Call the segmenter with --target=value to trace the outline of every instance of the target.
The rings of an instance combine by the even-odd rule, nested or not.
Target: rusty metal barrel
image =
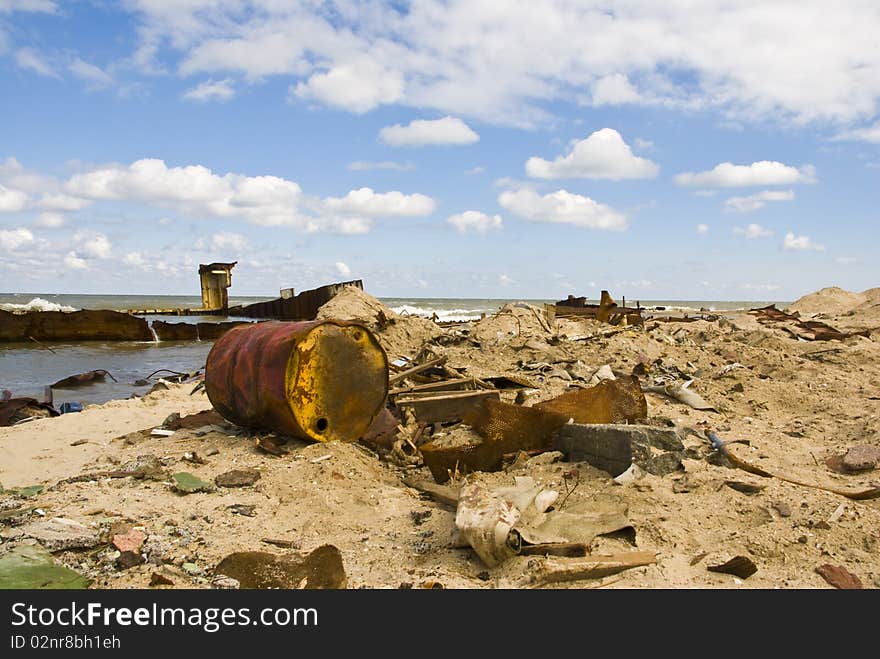
[[[365,433],[383,406],[388,390],[387,356],[375,336],[361,325],[335,321],[283,322],[274,321],[235,327],[216,341],[207,358],[205,387],[209,400],[220,414],[237,425],[262,429],[323,442],[334,440],[354,442]]]

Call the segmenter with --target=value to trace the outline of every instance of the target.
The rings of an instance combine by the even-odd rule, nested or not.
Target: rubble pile
[[[840,335],[817,341],[779,320],[745,312],[720,313],[717,319],[646,319],[643,324],[611,325],[592,318],[556,318],[552,310],[516,303],[485,319],[441,327],[429,320],[397,315],[358,288],[345,289],[319,310],[318,319],[357,320],[377,336],[389,358],[388,398],[368,433],[341,441],[313,442],[265,428],[241,427],[215,414],[201,389],[173,383],[140,399],[89,407],[79,414],[37,420],[0,430],[6,490],[0,490],[0,583],[106,588],[359,588],[527,588],[662,587],[765,588],[880,587],[876,556],[880,543],[880,355],[875,325],[854,325],[862,311],[869,317],[879,297],[818,294],[799,305],[802,323],[809,307]],[[829,297],[835,304],[809,306]]]

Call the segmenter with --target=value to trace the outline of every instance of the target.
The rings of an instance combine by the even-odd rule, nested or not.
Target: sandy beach
[[[825,463],[859,445],[880,449],[880,348],[880,296],[877,288],[859,295],[830,290],[800,299],[791,309],[844,331],[868,331],[836,341],[803,341],[744,312],[722,313],[717,321],[655,322],[628,328],[612,327],[593,320],[545,319],[535,307],[513,306],[481,321],[442,328],[425,319],[398,316],[364,293],[350,289],[322,307],[320,317],[360,320],[375,330],[390,358],[415,357],[426,348],[468,377],[526,376],[538,384],[519,401],[529,406],[577,386],[584,387],[603,364],[622,377],[641,364],[655,365],[641,381],[678,368],[694,381],[690,387],[718,411],[697,410],[661,394],[647,393],[649,425],[676,428],[683,443],[679,467],[661,475],[649,473],[622,485],[589,464],[562,461],[559,453],[520,456],[502,471],[478,476],[494,486],[512,485],[515,476],[530,476],[546,487],[565,494],[568,508],[609,501],[623,511],[635,532],[631,537],[601,536],[592,541],[590,553],[653,552],[657,563],[603,578],[557,583],[556,588],[831,588],[815,569],[829,563],[856,575],[865,587],[880,587],[876,555],[880,541],[880,500],[854,500],[810,485],[856,491],[880,484],[877,469],[838,474]],[[470,547],[452,547],[456,511],[404,484],[404,478],[432,479],[422,462],[360,443],[312,443],[289,438],[280,457],[257,449],[258,436],[229,424],[176,430],[170,437],[150,434],[171,414],[188,415],[212,409],[205,394],[189,382],[133,399],[85,407],[85,411],[0,429],[0,482],[8,489],[42,484],[45,490],[26,500],[0,493],[0,511],[26,504],[30,512],[6,518],[0,529],[0,556],[41,537],[46,522],[58,517],[82,524],[94,537],[87,547],[55,551],[55,559],[93,580],[93,588],[147,588],[158,572],[178,588],[211,587],[216,565],[232,551],[306,552],[329,543],[340,549],[349,588],[443,587],[448,588],[522,587],[531,556],[516,556],[489,570]],[[232,469],[255,469],[261,477],[251,485],[182,495],[171,488],[170,473],[186,471],[208,482]],[[765,471],[805,484],[749,473],[713,458],[706,430],[737,444],[737,454]],[[109,538],[134,528],[143,531],[142,563],[123,570]],[[152,478],[107,476],[142,457],[154,455],[164,472]],[[706,569],[733,556],[746,556],[758,570],[746,579]],[[513,402],[514,390],[501,391],[502,401]]]

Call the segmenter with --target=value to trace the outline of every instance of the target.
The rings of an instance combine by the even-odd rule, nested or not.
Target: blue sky
[[[368,291],[381,296],[552,298],[572,293],[596,296],[602,287],[633,299],[792,299],[828,284],[858,290],[880,285],[876,262],[880,193],[880,4],[854,1],[833,8],[822,2],[607,1],[285,2],[278,0],[0,0],[0,290],[10,292],[197,294],[197,264],[237,259],[232,294],[273,295],[282,287],[308,288],[347,278],[363,278]]]

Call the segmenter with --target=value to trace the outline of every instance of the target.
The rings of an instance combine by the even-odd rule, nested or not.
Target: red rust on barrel
[[[321,441],[328,439],[356,440],[366,431],[383,405],[387,391],[387,359],[379,343],[367,329],[359,325],[336,321],[309,321],[305,322],[267,322],[233,328],[217,341],[209,354],[206,367],[205,386],[209,399],[219,413],[235,424]],[[314,410],[315,405],[331,410],[332,422],[341,421],[323,436],[324,428],[304,428],[298,420],[304,409]],[[303,370],[315,387],[298,387]],[[363,360],[352,359],[351,354],[363,356]],[[317,329],[316,337],[308,338]]]

